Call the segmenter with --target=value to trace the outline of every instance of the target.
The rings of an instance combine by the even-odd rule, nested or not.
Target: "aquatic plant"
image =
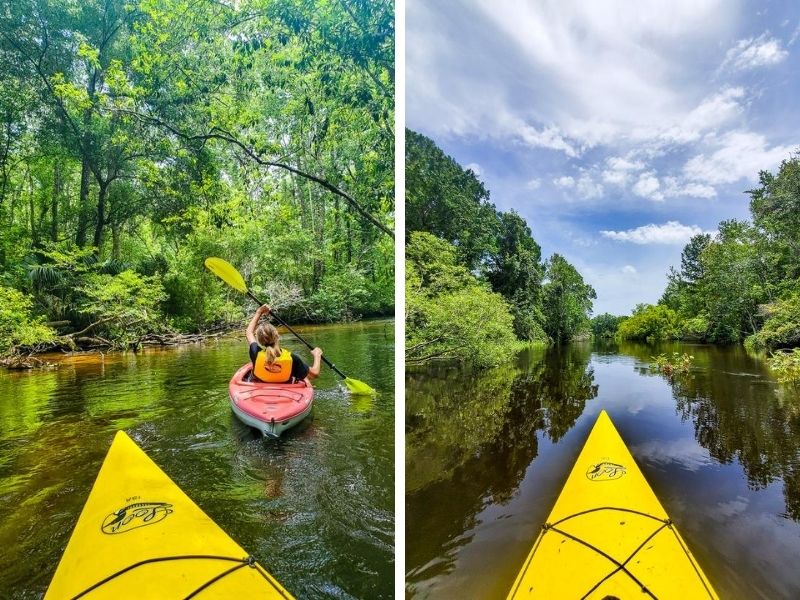
[[[670,357],[663,353],[655,357],[651,356],[653,362],[650,366],[650,370],[659,372],[664,375],[668,376],[688,374],[694,361],[694,356],[686,353],[680,354],[674,351]]]

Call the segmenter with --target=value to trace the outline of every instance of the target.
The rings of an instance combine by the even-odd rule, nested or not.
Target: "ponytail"
[[[280,338],[276,328],[271,324],[266,322],[259,325],[255,333],[257,341],[264,348],[266,364],[270,365],[274,363],[277,358],[281,355]]]

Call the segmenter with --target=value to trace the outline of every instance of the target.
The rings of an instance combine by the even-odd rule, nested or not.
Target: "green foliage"
[[[680,271],[670,270],[667,287],[659,303],[677,313],[682,320],[682,338],[720,343],[743,342],[750,351],[800,346],[800,292],[797,287],[800,275],[800,159],[793,157],[782,162],[778,173],[760,172],[759,187],[749,191],[753,223],[732,220],[720,223],[716,236],[705,234],[693,237],[683,250]]]
[[[475,279],[486,282],[505,300],[513,318],[513,330],[517,339],[528,342],[564,341],[588,331],[588,319],[596,293],[562,257],[554,256],[546,264],[542,263],[541,250],[525,220],[517,212],[498,212],[489,200],[489,193],[473,171],[464,169],[426,137],[407,129],[406,144],[406,262],[414,267],[413,277],[419,277],[421,287],[437,294],[460,289]],[[545,271],[549,268],[549,282],[544,286]]]
[[[665,340],[678,339],[681,334],[681,327],[680,320],[676,312],[663,305],[638,304],[631,316],[618,325],[618,335],[621,339],[632,340],[638,340],[650,342]]]
[[[447,358],[467,361],[480,366],[496,365],[505,360],[519,347],[513,332],[513,318],[503,297],[490,291],[455,262],[455,250],[449,244],[426,233],[415,232],[407,249],[406,282],[406,359],[410,362]],[[421,267],[427,277],[440,272],[444,280],[428,279],[420,273]],[[434,248],[440,248],[440,253],[430,253]],[[435,286],[424,284],[435,282]]]
[[[35,310],[54,320],[69,321],[63,331],[80,331],[106,311],[97,293],[124,295],[141,284],[143,293],[159,284],[165,297],[151,305],[160,318],[141,317],[143,326],[169,326],[188,332],[241,321],[250,306],[203,270],[202,260],[209,255],[222,256],[241,269],[253,289],[289,294],[289,298],[273,298],[294,318],[317,321],[392,314],[394,302],[394,247],[389,232],[394,212],[394,10],[392,2],[350,3],[286,0],[188,4],[183,0],[51,0],[20,0],[3,8],[0,24],[0,283],[32,294]],[[100,335],[132,337],[125,327],[108,326],[88,333]],[[125,271],[143,277],[135,285]],[[96,275],[120,275],[119,283]]]
[[[477,269],[488,257],[497,251],[497,237],[501,226],[497,212],[489,200],[489,193],[472,171],[462,169],[455,160],[445,154],[430,138],[406,129],[406,220],[407,244],[413,231],[426,231],[455,245],[458,262],[471,270]]]
[[[619,326],[628,317],[616,316],[608,313],[604,313],[591,318],[591,327],[592,335],[597,339],[612,339],[616,337]]]
[[[756,333],[745,340],[745,346],[751,350],[757,350],[796,347],[800,347],[800,292],[794,292],[789,297],[761,307],[762,314],[766,316],[763,327]]]
[[[115,275],[94,273],[88,276],[82,290],[86,297],[86,302],[82,304],[81,310],[96,325],[91,328],[93,332],[107,335],[121,345],[127,345],[136,341],[145,333],[163,330],[163,317],[159,305],[166,297],[158,276],[143,276],[129,270]]]
[[[689,373],[693,364],[695,357],[686,353],[680,354],[674,351],[670,357],[663,353],[651,358],[653,362],[649,367],[651,371],[656,371],[669,377],[676,375],[684,375]]]
[[[775,374],[779,382],[800,385],[800,348],[795,348],[791,351],[776,352],[767,360],[770,367]]]
[[[588,332],[590,325],[589,315],[592,309],[592,300],[596,298],[596,292],[590,285],[586,284],[577,270],[560,255],[555,254],[546,263],[545,283],[543,287],[545,326],[545,331],[554,342],[565,342],[580,334]]]
[[[43,322],[42,317],[34,317],[31,312],[33,302],[32,298],[15,289],[0,285],[0,356],[9,354],[15,346],[32,346],[38,343],[55,339],[55,332]]]

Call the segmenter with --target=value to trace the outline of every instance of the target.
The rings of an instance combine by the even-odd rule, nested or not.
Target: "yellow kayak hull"
[[[197,506],[125,433],[120,431],[116,435],[46,593],[45,599],[85,598],[89,599],[152,598],[241,598],[288,599],[293,597]]]
[[[577,599],[642,598],[718,599],[714,590],[638,467],[607,413],[602,410],[546,522],[513,585],[507,598]]]

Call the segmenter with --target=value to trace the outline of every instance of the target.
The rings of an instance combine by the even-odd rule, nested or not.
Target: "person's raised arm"
[[[255,335],[255,331],[263,314],[269,314],[270,310],[269,306],[265,304],[261,306],[257,309],[248,326],[246,332],[247,341],[250,344],[257,341]]]
[[[308,377],[312,379],[318,377],[320,373],[321,363],[321,358],[323,351],[318,347],[317,347],[310,351],[314,358],[312,366],[309,367]]]

